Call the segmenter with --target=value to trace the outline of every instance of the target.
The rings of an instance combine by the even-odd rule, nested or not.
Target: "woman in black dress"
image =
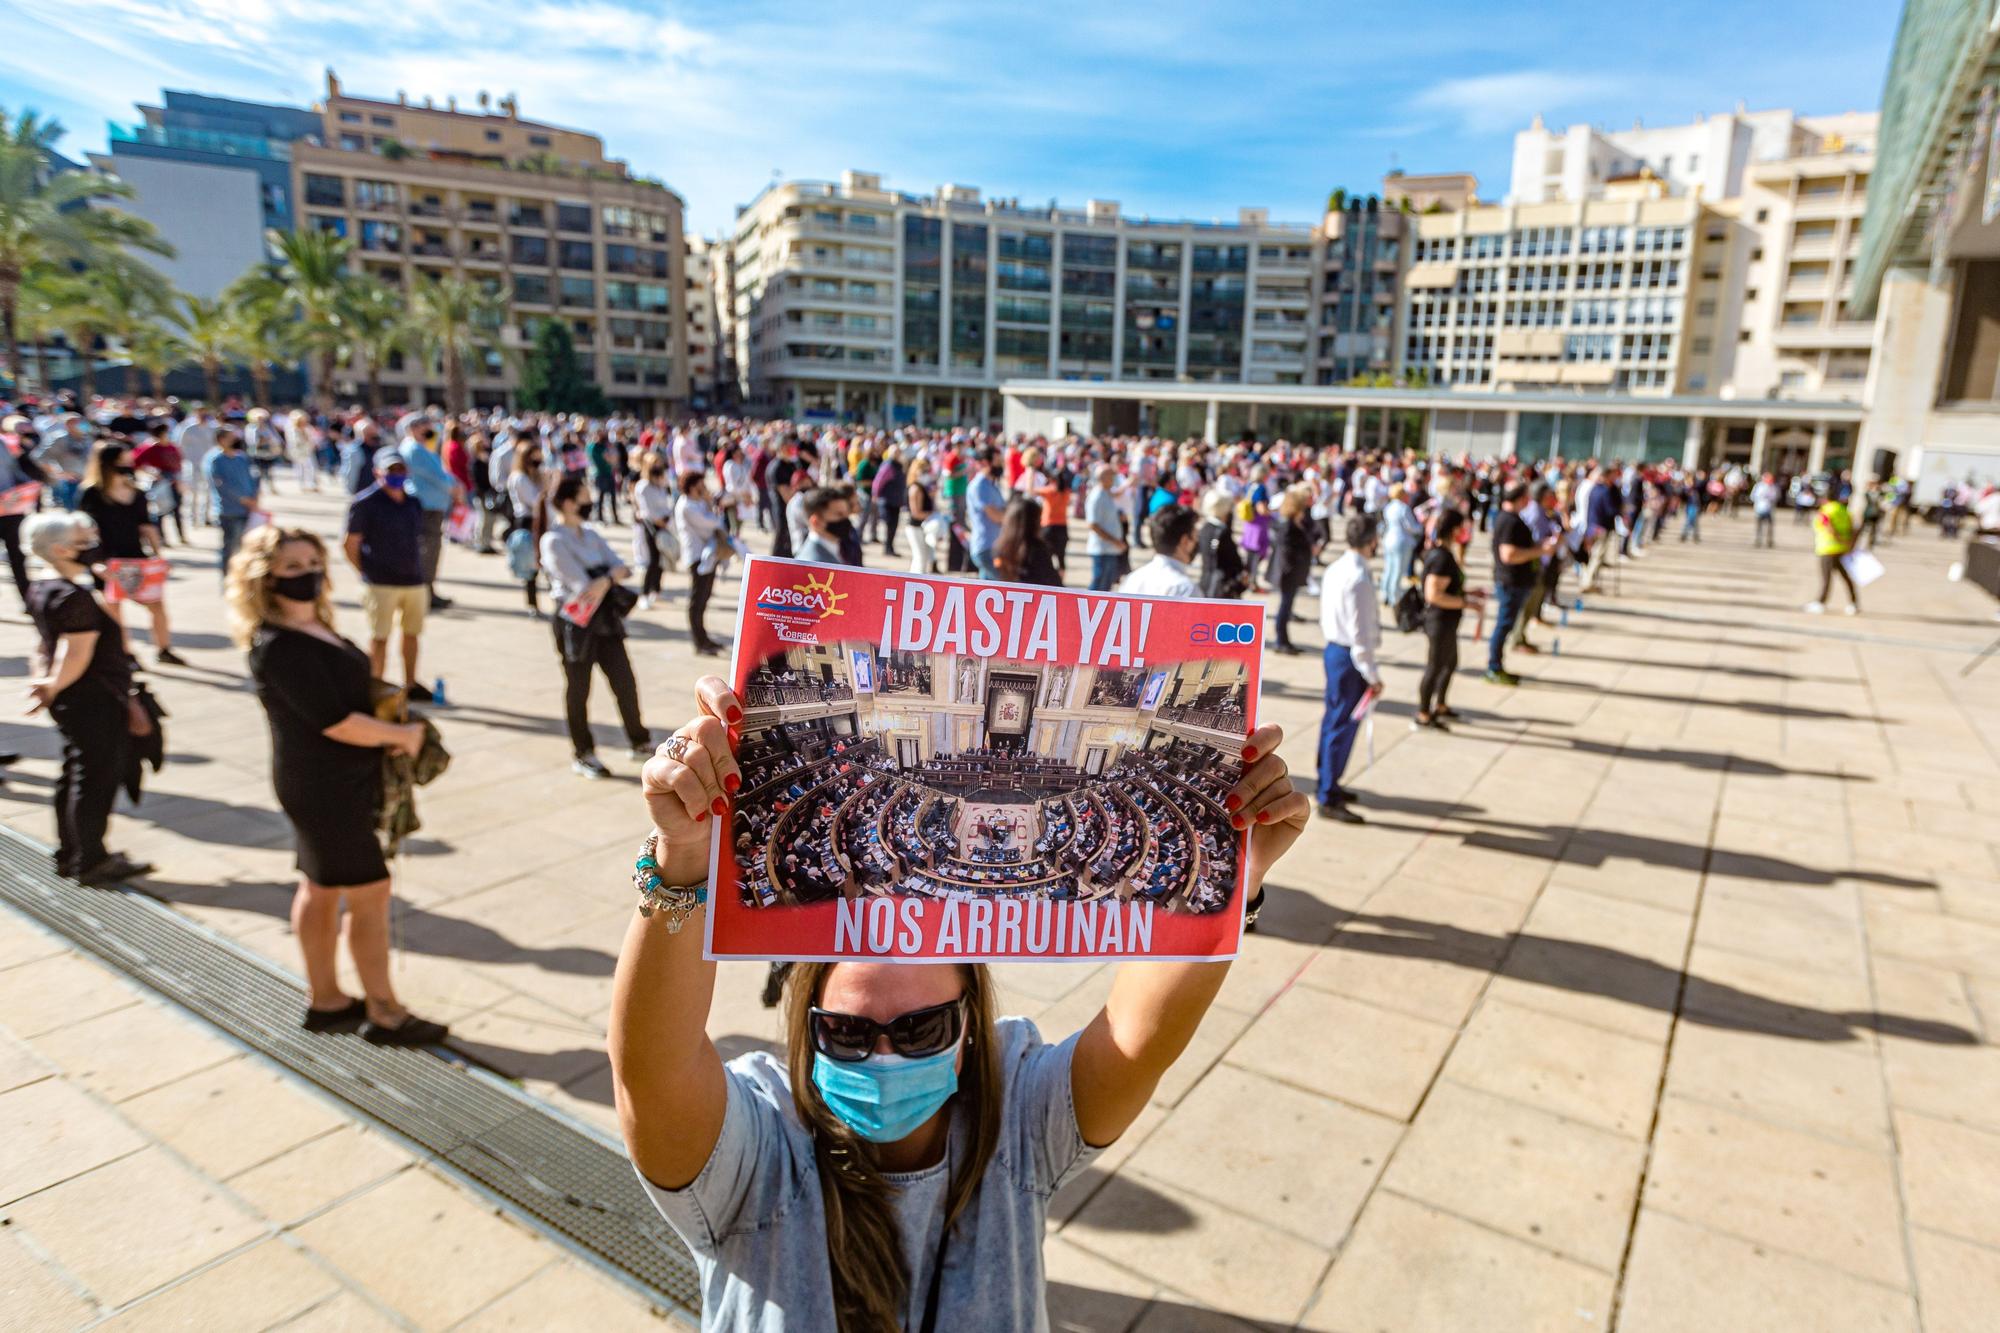
[[[303,1025],[308,1031],[361,1030],[363,1038],[380,1045],[427,1045],[447,1035],[443,1025],[416,1018],[397,1000],[390,977],[390,878],[376,830],[384,748],[416,755],[425,735],[420,723],[387,723],[374,717],[368,655],[334,631],[324,543],[307,530],[265,526],[246,536],[227,573],[227,595],[239,642],[248,647],[251,675],[270,722],[275,795],[295,830],[300,881],[290,916],[302,953],[311,996]],[[344,898],[347,918],[346,940],[366,998],[353,1000],[339,988],[335,961]]]
[[[63,758],[53,801],[58,833],[56,872],[88,883],[107,884],[145,873],[153,867],[107,850],[104,839],[117,791],[124,778],[132,723],[132,672],[122,630],[96,594],[81,582],[86,572],[82,557],[99,539],[98,529],[88,515],[55,511],[30,516],[21,530],[30,550],[54,575],[30,584],[26,605],[39,635],[35,673],[28,681],[32,712],[46,707],[63,737]]]
[[[1279,592],[1275,616],[1274,651],[1294,656],[1302,651],[1291,642],[1290,631],[1297,594],[1309,583],[1314,565],[1313,539],[1310,524],[1311,489],[1302,483],[1283,492],[1277,506],[1276,517],[1271,529],[1271,560],[1268,577]]]
[[[1450,680],[1458,665],[1458,633],[1465,608],[1469,605],[1463,570],[1456,556],[1458,530],[1469,520],[1459,509],[1447,507],[1438,512],[1433,544],[1423,555],[1419,570],[1424,603],[1423,624],[1427,640],[1427,660],[1419,685],[1418,708],[1411,727],[1448,730],[1444,719],[1457,715],[1448,707],[1447,696]]]
[[[95,445],[87,465],[76,509],[94,519],[100,536],[98,547],[84,556],[100,590],[107,593],[106,605],[112,619],[122,625],[123,600],[111,598],[109,585],[124,574],[132,591],[139,590],[138,562],[161,555],[161,534],[153,522],[144,492],[139,489],[127,444],[120,440],[104,440]],[[161,665],[185,666],[187,662],[172,651],[163,585],[150,593],[152,600],[136,597],[151,616],[151,638]],[[129,562],[119,570],[99,569],[109,561]]]

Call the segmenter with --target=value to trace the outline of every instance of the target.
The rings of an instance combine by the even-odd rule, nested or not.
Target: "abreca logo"
[[[1213,643],[1223,645],[1250,645],[1256,643],[1258,627],[1254,622],[1224,623],[1209,625],[1196,625],[1191,632],[1191,642],[1198,644]]]

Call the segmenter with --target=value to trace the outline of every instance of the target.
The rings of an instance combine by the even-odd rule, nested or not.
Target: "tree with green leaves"
[[[487,352],[501,349],[500,331],[506,321],[507,307],[503,297],[479,281],[455,276],[418,282],[411,305],[410,330],[426,361],[439,361],[445,382],[447,412],[454,415],[465,411],[469,404],[467,361],[483,361]]]
[[[595,416],[608,414],[609,404],[601,388],[585,374],[566,321],[554,318],[539,320],[532,345],[523,361],[519,402],[524,410],[557,413],[582,413]]]
[[[50,154],[64,132],[60,123],[26,110],[15,117],[0,107],[0,343],[10,379],[19,384],[19,305],[23,283],[37,268],[69,264],[94,265],[139,250],[170,257],[174,251],[147,222],[122,211],[97,205],[99,201],[132,197],[132,188],[117,179],[88,172],[51,170]],[[88,348],[78,348],[79,355],[88,361]]]
[[[156,398],[162,394],[167,376],[176,368],[189,362],[190,358],[187,343],[171,328],[158,323],[148,322],[120,336],[129,364],[143,375],[146,395]]]
[[[236,340],[230,307],[222,300],[197,297],[181,292],[168,316],[183,345],[187,360],[199,366],[203,374],[205,401],[211,408],[220,404],[220,377],[222,369],[236,353]]]
[[[354,280],[345,265],[352,246],[349,240],[329,231],[309,228],[269,234],[278,258],[252,269],[231,286],[237,300],[257,306],[264,312],[289,324],[288,341],[311,359],[314,396],[322,410],[332,409],[336,360],[345,338],[340,316]]]
[[[396,353],[408,350],[412,343],[412,329],[401,291],[379,280],[358,277],[347,292],[341,321],[347,339],[342,353],[351,370],[358,362],[365,364],[367,400],[370,411],[379,411],[383,404],[381,372]]]
[[[297,326],[275,265],[255,265],[231,284],[220,298],[229,311],[228,332],[232,355],[246,366],[253,385],[253,396],[259,405],[269,406],[272,372],[276,367],[294,362],[301,350],[293,336]]]
[[[123,341],[133,338],[166,306],[171,289],[163,275],[129,256],[102,254],[92,267],[79,271],[57,272],[38,285],[50,302],[47,319],[63,332],[79,360],[79,388],[86,399],[95,394],[96,344],[100,337]]]

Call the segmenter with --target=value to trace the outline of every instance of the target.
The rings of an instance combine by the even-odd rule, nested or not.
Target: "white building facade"
[[[750,409],[811,419],[845,419],[872,423],[985,424],[998,420],[1000,383],[1017,378],[1198,381],[1293,385],[1310,383],[1323,239],[1317,226],[1272,224],[1261,210],[1243,209],[1234,224],[1125,218],[1115,203],[1093,200],[1085,209],[1028,208],[955,185],[922,197],[888,189],[872,173],[848,172],[839,183],[792,182],[773,185],[740,212],[731,244],[732,326],[739,383]]]

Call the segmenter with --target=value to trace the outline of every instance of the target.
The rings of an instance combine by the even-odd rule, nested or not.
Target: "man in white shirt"
[[[1128,548],[1114,491],[1117,477],[1116,469],[1109,464],[1102,464],[1095,471],[1093,483],[1085,499],[1084,518],[1087,525],[1086,552],[1091,561],[1091,591],[1110,590],[1116,581],[1119,558]]]
[[[1367,559],[1375,553],[1379,535],[1377,520],[1364,513],[1347,520],[1347,551],[1328,568],[1321,592],[1321,626],[1326,639],[1324,658],[1326,684],[1318,754],[1316,814],[1354,824],[1365,822],[1351,807],[1352,795],[1339,784],[1363,721],[1354,715],[1359,704],[1382,693],[1382,684],[1375,657],[1380,645],[1379,603]]]
[[[1124,578],[1115,590],[1121,593],[1177,598],[1200,597],[1199,583],[1189,565],[1196,552],[1196,534],[1201,522],[1200,516],[1192,509],[1175,503],[1154,515],[1148,523],[1148,535],[1156,553],[1153,559]]]
[[[1363,508],[1368,515],[1378,515],[1386,506],[1388,495],[1388,484],[1378,472],[1368,472],[1363,482]]]
[[[196,412],[181,424],[174,433],[173,442],[182,454],[182,473],[196,522],[206,524],[208,514],[206,473],[203,465],[207,455],[216,448],[217,438],[214,413],[205,408]]]
[[[1753,538],[1753,547],[1774,547],[1774,531],[1775,509],[1780,497],[1780,491],[1773,474],[1766,472],[1750,492],[1755,524]]]

